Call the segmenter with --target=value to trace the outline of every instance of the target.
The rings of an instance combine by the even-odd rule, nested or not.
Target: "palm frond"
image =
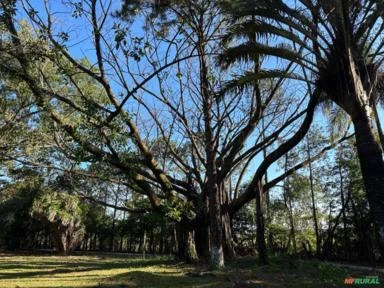
[[[247,41],[248,42],[238,45],[238,46],[225,49],[221,55],[217,58],[219,63],[223,68],[227,68],[231,65],[236,62],[246,62],[251,61],[255,59],[260,55],[274,56],[294,62],[302,65],[304,58],[298,53],[285,47],[279,46],[271,46],[263,44]]]
[[[328,101],[323,101],[321,107],[323,111],[323,112],[327,117],[326,116],[327,119],[331,140],[332,141],[341,137],[344,132],[345,134],[345,132],[350,125],[351,124],[351,120],[347,113],[343,111],[343,109],[333,103],[334,102]]]
[[[382,106],[384,106],[384,72],[382,71],[378,71],[377,74],[377,78],[375,87],[374,92],[375,100]]]
[[[293,42],[313,53],[314,53],[313,48],[309,44],[309,42],[302,39],[298,35],[287,29],[270,24],[265,22],[254,20],[247,20],[247,21],[239,23],[232,25],[227,34],[223,37],[222,42],[224,47],[237,38],[247,38],[251,35],[255,35],[259,42],[265,42],[273,36],[280,37],[284,39],[288,39]],[[320,47],[324,52],[326,52],[324,48]]]
[[[223,86],[218,95],[223,95],[229,93],[241,93],[249,89],[251,89],[257,85],[257,82],[264,79],[281,78],[288,79],[286,78],[304,81],[306,80],[299,75],[295,73],[284,70],[279,70],[261,70],[256,73],[253,71],[248,71],[241,75],[234,76],[232,80],[226,82]]]
[[[233,1],[226,0],[228,1],[221,1],[227,3],[224,6],[223,11],[231,15],[232,19],[236,19],[236,23],[243,22],[252,17],[263,22],[269,21],[274,23],[273,26],[278,27],[277,22],[282,28],[284,24],[287,30],[292,29],[304,36],[304,37],[313,41],[317,41],[317,39],[313,37],[313,30],[317,28],[305,11],[309,9],[309,4],[304,1],[303,6],[308,9],[296,9],[288,7],[282,0],[247,0]],[[318,37],[329,46],[330,44],[328,40],[320,34]]]
[[[367,17],[364,22],[361,23],[355,33],[355,39],[359,40],[365,37],[363,36],[365,35],[370,35],[369,31],[375,27],[375,25],[381,17],[381,14],[384,12],[380,11],[376,10],[377,11],[372,10],[374,11],[368,16]],[[366,37],[366,41],[362,42],[364,43],[360,43],[364,46],[367,40],[368,42],[369,37]]]

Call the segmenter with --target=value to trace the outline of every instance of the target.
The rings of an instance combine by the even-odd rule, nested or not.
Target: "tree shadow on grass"
[[[22,278],[39,277],[49,275],[63,274],[77,272],[86,272],[93,271],[96,269],[94,268],[85,268],[73,269],[69,269],[63,268],[65,269],[56,269],[48,271],[38,271],[24,272],[10,273],[6,273],[4,274],[0,273],[0,280],[7,279],[18,279]]]
[[[0,280],[21,278],[40,277],[49,275],[73,273],[74,272],[84,272],[105,270],[122,269],[133,268],[131,269],[143,268],[151,266],[168,264],[172,263],[171,261],[159,259],[138,260],[132,259],[127,259],[125,260],[120,258],[116,259],[112,258],[102,259],[95,259],[97,258],[91,260],[78,262],[77,261],[69,262],[71,259],[66,262],[60,262],[44,261],[32,262],[24,261],[16,264],[0,263]],[[20,270],[22,269],[27,270],[22,272],[16,272],[8,271],[15,269]],[[39,271],[28,271],[28,270],[44,269],[46,269]]]
[[[156,272],[156,273],[140,271],[133,271],[131,272],[123,273],[105,280],[101,284],[93,287],[106,288],[129,288],[133,287],[148,288],[164,288],[173,287],[171,288],[179,287],[212,288],[221,287],[219,288],[234,287],[242,288],[249,287],[268,287],[261,281],[247,281],[236,279],[238,277],[228,276],[224,273],[205,273],[207,274],[191,273],[183,274],[168,272]]]

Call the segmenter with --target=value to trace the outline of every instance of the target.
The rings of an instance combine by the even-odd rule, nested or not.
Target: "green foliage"
[[[111,235],[112,231],[111,232],[112,218],[105,214],[105,210],[102,206],[87,204],[82,204],[81,206],[83,222],[85,227],[85,231],[90,235],[94,233],[98,235],[102,238],[106,238]]]
[[[243,207],[235,216],[233,220],[233,229],[234,237],[236,237],[238,246],[241,250],[244,247],[253,248],[255,241],[256,233],[255,214],[256,216],[255,209],[255,205],[254,201],[253,201]]]
[[[39,174],[32,170],[24,168],[18,169],[10,168],[9,172],[10,180],[1,187],[0,194],[0,225],[2,228],[0,231],[0,245],[2,241],[4,246],[10,249],[17,249],[31,247],[36,234],[46,228],[38,222],[30,217],[30,208],[35,198],[38,194],[42,185],[42,179]]]
[[[47,223],[51,226],[56,244],[57,252],[65,253],[77,247],[84,235],[84,228],[82,216],[83,215],[78,197],[61,192],[56,192],[48,189],[43,191],[34,201],[31,208],[31,215],[40,220]]]
[[[182,218],[182,217],[186,217],[191,219],[194,217],[194,213],[192,209],[193,208],[193,204],[191,202],[185,201],[177,197],[171,197],[170,199],[166,199],[162,204],[164,205],[162,206],[166,216],[175,221],[179,222]]]
[[[34,200],[31,210],[32,215],[38,218],[46,219],[48,222],[53,223],[59,222],[65,226],[76,226],[80,225],[81,221],[82,211],[79,204],[80,204],[78,197],[64,193],[47,190],[40,194],[38,198]]]

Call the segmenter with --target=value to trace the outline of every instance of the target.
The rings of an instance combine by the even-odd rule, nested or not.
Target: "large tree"
[[[380,144],[375,137],[373,106],[380,91],[381,81],[380,70],[383,63],[384,41],[381,36],[384,28],[383,21],[383,1],[302,1],[233,1],[225,3],[236,22],[232,27],[232,35],[241,37],[250,33],[257,35],[259,42],[255,44],[246,40],[226,50],[221,60],[228,65],[239,60],[249,59],[261,53],[284,60],[293,61],[299,68],[286,76],[300,78],[308,83],[310,89],[323,100],[330,100],[342,108],[352,120],[354,126],[358,154],[368,200],[378,230],[381,253],[384,256],[384,163]],[[257,73],[252,73],[241,78],[248,83],[257,77]],[[283,71],[272,71],[277,74]]]
[[[200,257],[211,253],[211,263],[218,268],[224,266],[224,254],[233,256],[233,243],[231,233],[231,217],[258,194],[259,229],[263,229],[261,206],[262,191],[273,186],[296,169],[292,169],[265,184],[262,179],[269,167],[303,138],[311,123],[318,97],[305,101],[307,94],[294,95],[295,101],[285,97],[285,74],[274,74],[278,79],[270,81],[271,75],[259,69],[258,57],[252,57],[252,69],[258,73],[258,82],[249,89],[238,89],[230,83],[221,90],[223,81],[231,76],[216,69],[213,64],[220,47],[220,40],[224,25],[229,26],[214,1],[178,2],[163,14],[164,18],[156,18],[144,7],[135,19],[130,12],[127,22],[111,16],[114,7],[112,1],[84,1],[82,5],[75,1],[69,1],[62,7],[71,17],[71,27],[56,23],[55,8],[48,5],[41,11],[36,10],[32,1],[18,1],[19,11],[25,12],[29,25],[19,21],[11,2],[1,2],[4,39],[1,48],[1,69],[7,77],[14,79],[32,95],[36,105],[42,109],[57,150],[83,167],[95,162],[112,167],[121,173],[124,184],[137,193],[148,198],[153,210],[178,221],[178,238],[188,245],[178,245],[185,248],[180,254],[196,249]],[[248,174],[255,175],[244,193],[236,193],[229,183],[233,177],[240,184]],[[73,32],[87,35],[87,58],[77,57],[82,48]],[[131,28],[138,19],[147,26],[137,36]],[[263,150],[266,158],[259,163],[257,159]],[[288,71],[295,65],[293,61],[284,68]],[[258,243],[263,246],[263,233]],[[211,235],[210,247],[208,229]],[[134,212],[138,209],[126,209]]]

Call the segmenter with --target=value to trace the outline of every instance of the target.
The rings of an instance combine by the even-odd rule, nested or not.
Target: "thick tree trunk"
[[[381,145],[375,139],[372,127],[374,108],[372,111],[372,95],[374,87],[370,85],[374,83],[374,77],[366,76],[360,73],[352,46],[347,43],[345,52],[341,60],[341,71],[344,75],[346,85],[341,93],[337,93],[333,96],[333,100],[339,105],[351,116],[354,126],[357,150],[362,174],[367,197],[378,234],[378,244],[382,258],[384,256],[384,165],[382,149]]]
[[[375,139],[366,110],[364,108],[358,117],[353,117],[353,122],[355,130],[357,150],[363,178],[368,200],[373,218],[378,232],[379,245],[381,256],[384,257],[384,164],[382,151],[380,146]]]
[[[177,255],[179,259],[184,261],[187,263],[194,263],[198,262],[198,258],[195,245],[193,225],[189,221],[182,219],[176,226],[176,230],[178,246],[178,250]]]
[[[213,268],[218,269],[224,267],[224,255],[222,241],[223,236],[221,218],[221,197],[218,185],[218,170],[216,164],[217,142],[217,138],[213,130],[214,124],[212,110],[215,93],[211,90],[211,86],[208,79],[209,75],[205,50],[206,40],[204,34],[203,21],[199,21],[198,35],[199,41],[197,48],[200,64],[200,89],[202,97],[203,108],[204,134],[204,139],[206,159],[206,175],[207,181],[204,189],[209,201],[210,228],[211,264]]]
[[[58,254],[63,255],[67,255],[70,249],[69,240],[71,239],[68,239],[68,235],[67,231],[66,231],[59,226],[52,225],[54,226],[52,228],[53,232],[53,236],[56,250]]]
[[[55,232],[54,238],[55,240],[55,245],[57,253],[61,255],[67,255],[68,253],[68,251],[65,239],[65,235],[60,233]]]
[[[224,180],[219,187],[220,187],[221,203],[221,209],[222,219],[221,217],[223,236],[223,244],[224,254],[225,260],[235,259],[236,255],[234,248],[234,243],[232,235],[232,225],[231,218],[229,214],[228,206],[229,202],[229,198],[228,191],[231,189],[226,189],[226,186]]]
[[[209,258],[210,253],[209,242],[209,226],[207,217],[208,215],[197,220],[197,223],[195,231],[196,250],[199,258],[208,260]]]
[[[200,259],[209,260],[210,253],[209,224],[209,219],[208,198],[205,192],[202,196],[202,208],[198,214],[196,221],[195,232],[196,250]]]
[[[223,232],[223,245],[225,260],[228,260],[233,259],[236,257],[236,253],[235,253],[233,240],[232,233],[232,225],[230,216],[228,212],[226,211],[225,210],[222,216]]]
[[[191,229],[187,229],[185,236],[186,247],[185,256],[186,263],[194,263],[198,262],[198,258],[196,250],[195,243],[193,236],[193,230]]]
[[[211,239],[210,237],[211,251],[211,264],[215,269],[219,269],[224,267],[224,261],[223,240],[223,236],[221,216],[221,207],[220,194],[216,183],[210,187],[209,192],[209,203],[210,225],[210,231]]]
[[[265,265],[263,264],[268,264],[268,260],[266,248],[265,235],[264,219],[262,207],[263,192],[261,180],[260,182],[259,180],[255,195],[256,201],[256,225],[257,233],[256,237],[259,256],[259,260],[260,264]]]

